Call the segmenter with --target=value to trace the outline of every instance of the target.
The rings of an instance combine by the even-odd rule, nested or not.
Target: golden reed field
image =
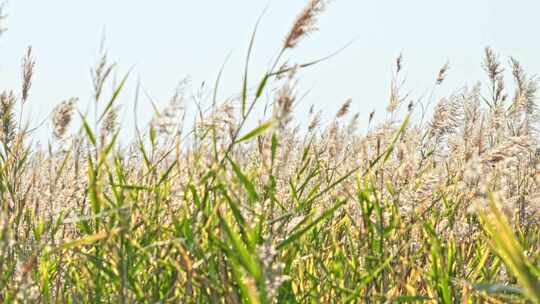
[[[108,61],[105,51],[92,71],[93,102],[86,106],[73,98],[59,103],[50,116],[53,132],[43,145],[36,145],[34,122],[22,119],[30,101],[34,59],[31,47],[22,58],[22,86],[0,94],[0,298],[2,303],[540,303],[540,176],[539,113],[537,105],[537,79],[527,74],[516,58],[501,58],[488,46],[480,65],[487,77],[478,85],[456,90],[454,95],[414,102],[402,91],[404,58],[396,58],[386,113],[349,113],[351,101],[345,101],[328,123],[321,123],[321,113],[312,108],[307,119],[295,119],[293,108],[300,100],[296,85],[304,69],[321,61],[287,64],[288,51],[302,47],[303,38],[317,29],[317,18],[326,10],[324,0],[311,0],[287,32],[273,65],[256,79],[248,78],[250,55],[257,38],[256,26],[250,45],[246,46],[246,64],[240,93],[232,92],[226,100],[216,99],[220,78],[203,98],[191,124],[186,118],[190,85],[182,86],[166,106],[158,108],[151,123],[135,130],[134,140],[119,142],[119,99],[129,75],[116,82],[114,91],[103,89],[111,85],[116,65]],[[443,85],[450,66],[444,65],[433,79],[433,88]]]

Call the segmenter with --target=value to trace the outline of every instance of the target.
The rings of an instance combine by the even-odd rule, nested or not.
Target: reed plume
[[[32,78],[34,71],[35,63],[34,59],[32,55],[32,46],[28,47],[28,48],[24,58],[22,60],[22,97],[21,101],[23,104],[27,101],[31,87],[32,83]]]
[[[14,109],[17,99],[12,91],[6,92],[5,90],[0,96],[0,116],[1,124],[0,137],[2,142],[8,146],[9,146],[15,137],[16,133],[16,125]]]
[[[311,0],[308,4],[297,17],[289,33],[286,37],[284,41],[284,49],[291,49],[295,48],[302,39],[307,35],[317,30],[316,24],[317,22],[317,17],[325,10],[326,6],[326,2],[323,0]]]
[[[58,105],[54,108],[52,115],[52,120],[53,132],[54,136],[58,139],[62,139],[63,138],[68,127],[72,119],[75,108],[74,106],[78,99],[76,98],[70,98],[70,99],[63,101]]]

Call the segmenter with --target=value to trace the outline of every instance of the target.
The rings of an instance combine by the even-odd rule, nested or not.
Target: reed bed
[[[293,108],[299,101],[296,84],[304,69],[320,62],[287,65],[287,52],[300,46],[307,34],[316,31],[316,21],[328,3],[312,0],[298,16],[271,67],[258,79],[248,79],[250,58],[256,38],[256,28],[249,46],[241,94],[222,101],[218,100],[219,78],[214,91],[201,95],[210,106],[198,108],[194,123],[187,123],[186,108],[193,104],[188,86],[181,87],[168,104],[158,109],[149,126],[137,130],[133,142],[119,141],[119,103],[128,75],[120,80],[112,93],[104,89],[116,68],[104,54],[92,71],[93,103],[85,113],[75,97],[60,103],[51,114],[52,133],[47,148],[34,145],[32,123],[22,120],[25,105],[30,102],[34,60],[30,47],[22,60],[22,88],[18,91],[6,91],[0,95],[0,271],[0,299],[6,303],[331,303],[540,303],[540,153],[538,135],[537,81],[513,57],[506,66],[492,49],[486,48],[483,64],[488,84],[459,89],[449,97],[416,102],[401,92],[403,57],[397,59],[386,114],[350,114],[351,100],[346,101],[330,122],[321,124],[321,114],[312,108],[308,122],[295,120]],[[434,76],[434,87],[442,86],[449,69],[447,64]]]

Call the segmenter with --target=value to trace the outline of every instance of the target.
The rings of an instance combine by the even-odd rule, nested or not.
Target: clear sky
[[[268,3],[269,8],[263,20],[256,44],[253,61],[254,75],[263,70],[278,50],[295,17],[308,0],[232,0],[228,1],[192,0],[97,0],[89,1],[57,0],[12,0],[7,3],[8,31],[0,39],[0,82],[3,89],[18,88],[20,81],[20,60],[28,44],[33,46],[37,62],[30,109],[34,117],[44,117],[56,103],[71,96],[79,96],[83,104],[88,101],[91,93],[90,68],[96,60],[102,32],[106,33],[107,45],[111,58],[120,65],[122,71],[135,67],[123,102],[131,103],[136,81],[140,79],[154,100],[165,103],[180,79],[190,75],[195,87],[203,81],[213,82],[223,61],[231,51],[233,55],[226,67],[221,96],[234,94],[240,90],[243,60],[252,28],[258,16]],[[354,38],[358,38],[354,44],[334,59],[304,71],[301,78],[301,89],[312,91],[298,110],[306,109],[312,104],[333,114],[346,98],[353,98],[352,110],[367,114],[373,109],[383,110],[386,105],[394,58],[403,51],[407,76],[407,88],[416,98],[429,89],[439,68],[448,60],[451,64],[448,80],[440,93],[450,92],[464,85],[485,79],[480,66],[484,47],[490,45],[505,58],[511,55],[519,59],[530,74],[540,72],[540,39],[536,36],[540,25],[540,2],[536,0],[523,1],[493,0],[455,0],[449,1],[427,0],[335,0],[319,21],[320,31],[313,34],[288,56],[293,62],[313,59],[329,54]],[[147,103],[144,109],[151,110]]]

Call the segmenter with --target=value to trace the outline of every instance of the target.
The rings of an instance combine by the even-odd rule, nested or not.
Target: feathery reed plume
[[[505,101],[506,97],[503,93],[504,89],[504,79],[503,75],[504,69],[501,65],[498,57],[495,53],[490,47],[486,47],[484,60],[482,66],[484,70],[487,74],[490,80],[492,93],[493,105],[500,103]]]
[[[6,146],[10,145],[14,138],[16,133],[16,124],[14,116],[14,106],[16,102],[16,98],[12,91],[8,92],[10,93],[4,91],[0,96],[0,118],[1,122],[0,139]]]
[[[104,49],[103,44],[100,51],[101,53],[100,58],[95,68],[91,69],[91,75],[93,83],[94,91],[94,98],[96,102],[100,99],[102,93],[103,87],[106,81],[112,72],[116,65],[114,63],[110,64],[108,62],[108,54]]]
[[[370,112],[369,116],[368,123],[371,123],[375,115],[375,110],[374,110]]]
[[[446,62],[441,68],[438,73],[436,80],[436,84],[439,85],[443,84],[442,83],[445,79],[447,75],[447,71],[448,71],[450,67],[449,62]]]
[[[106,138],[108,134],[115,134],[118,128],[118,118],[119,108],[120,107],[116,106],[108,110],[101,125],[101,128],[100,133],[102,138]]]
[[[400,80],[400,72],[402,69],[403,59],[403,55],[400,53],[396,60],[396,69],[394,73],[390,88],[390,94],[389,103],[386,109],[387,113],[395,113],[407,97],[408,96],[400,96],[400,90],[404,83],[404,80]]]
[[[319,127],[321,122],[321,117],[322,113],[323,112],[319,111],[316,113],[311,112],[310,114],[311,118],[309,123],[308,126],[308,132],[312,132],[313,131]]]
[[[535,98],[536,100],[537,84],[537,79],[533,78],[529,80],[524,70],[519,61],[512,57],[511,56],[510,61],[512,68],[512,74],[514,78],[516,85],[516,91],[514,96],[513,101],[512,107],[514,111],[518,111],[519,109],[523,109],[529,114],[533,113],[536,107]]]
[[[403,55],[401,52],[398,57],[396,59],[396,73],[399,73],[400,72],[402,68],[403,59]]]
[[[495,100],[498,101],[504,102],[507,98],[507,96],[508,95],[504,94],[505,85],[504,82],[504,78],[502,74],[498,76],[497,75],[495,86]]]
[[[388,113],[393,113],[398,109],[400,105],[403,100],[399,97],[399,93],[397,88],[393,85],[392,86],[392,87],[390,95],[390,100],[388,105],[386,109]]]
[[[347,126],[347,130],[348,134],[353,134],[357,131],[360,115],[359,113],[355,113],[352,117]]]
[[[352,102],[352,99],[348,99],[341,107],[337,113],[336,116],[336,118],[340,118],[344,116],[349,112],[350,106]]]
[[[295,84],[292,79],[293,76],[291,75],[283,86],[281,87],[277,93],[277,99],[274,108],[274,116],[279,123],[281,128],[285,126],[289,122],[292,109],[296,96],[294,91],[295,87]]]
[[[524,94],[526,90],[526,76],[524,71],[520,63],[515,58],[511,57],[510,60],[512,68],[512,74],[514,78],[516,85],[516,90],[512,105],[515,112],[519,109],[527,107],[525,98]]]
[[[53,111],[52,118],[53,132],[54,136],[58,139],[62,139],[65,134],[66,130],[72,119],[73,114],[74,110],[74,106],[78,99],[76,98],[71,98],[64,101],[59,104]]]
[[[392,82],[390,94],[390,98],[389,103],[386,109],[387,113],[393,113],[397,111],[405,100],[408,98],[408,94],[404,96],[400,96],[400,87],[401,87],[403,83],[399,84],[399,85],[396,83],[397,79],[394,79]]]
[[[443,99],[435,105],[434,113],[430,125],[430,136],[438,139],[443,136],[447,134],[452,133],[460,124],[461,118],[460,107],[456,100],[451,100]]]
[[[22,60],[22,97],[21,101],[23,104],[27,101],[29,92],[32,84],[32,78],[34,70],[35,64],[32,54],[32,48],[33,47],[29,46],[25,56]]]
[[[536,98],[537,100],[538,84],[538,78],[536,77],[532,79],[529,79],[526,88],[524,95],[526,100],[527,108],[528,113],[531,113],[537,109]]]
[[[302,38],[303,38],[310,33],[317,30],[316,25],[317,20],[317,16],[324,11],[326,7],[326,3],[322,0],[310,0],[309,3],[297,17],[295,21],[291,30],[287,36],[284,42],[284,49],[291,49],[296,47]]]
[[[523,90],[525,89],[526,75],[523,68],[518,60],[511,56],[510,61],[512,68],[512,75],[513,75],[519,90]]]
[[[294,102],[295,98],[293,86],[288,83],[287,84],[283,86],[279,92],[277,100],[277,103],[279,111],[279,116],[280,120],[285,119],[290,114],[292,110],[292,106]]]
[[[485,50],[485,55],[483,64],[483,68],[489,76],[490,80],[495,81],[497,77],[498,76],[502,73],[504,72],[504,68],[502,68],[499,60],[497,55],[495,53],[490,47],[486,47]]]
[[[150,123],[151,127],[161,134],[176,135],[180,132],[180,128],[182,123],[182,117],[185,113],[184,103],[185,97],[185,92],[186,88],[190,85],[190,80],[187,78],[180,82],[175,91],[174,94],[169,101],[166,107],[161,111],[156,112],[155,116]]]

